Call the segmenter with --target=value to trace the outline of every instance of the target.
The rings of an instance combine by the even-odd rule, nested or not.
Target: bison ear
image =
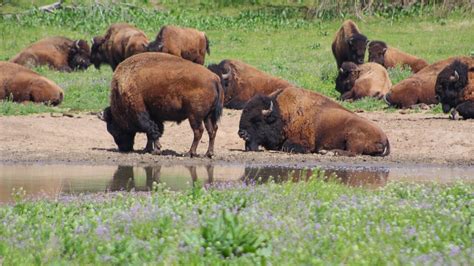
[[[101,36],[97,36],[92,39],[92,43],[93,45],[97,45],[97,46],[101,45],[105,42],[105,38]]]
[[[273,111],[273,101],[270,101],[270,105],[269,109],[263,109],[262,111],[262,115],[265,117],[271,116],[270,115]]]

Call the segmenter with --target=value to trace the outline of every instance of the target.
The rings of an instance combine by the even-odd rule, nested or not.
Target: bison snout
[[[239,137],[245,140],[245,141],[249,141],[250,140],[250,136],[247,131],[243,130],[239,130],[238,133]]]

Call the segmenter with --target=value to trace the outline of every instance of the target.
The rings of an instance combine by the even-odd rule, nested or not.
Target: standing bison
[[[282,79],[272,76],[238,60],[224,60],[217,65],[213,64],[208,66],[209,69],[220,77],[225,91],[225,95],[224,106],[233,109],[243,109],[247,101],[254,96],[258,94],[267,95],[277,90],[292,86],[290,83]]]
[[[24,102],[28,101],[47,104],[56,105],[60,104],[62,102],[64,93],[62,89],[56,84],[50,80],[27,68],[20,65],[8,62],[0,62],[0,100],[9,99],[16,102]]]
[[[416,73],[428,65],[426,61],[422,59],[399,50],[393,47],[389,47],[385,42],[379,41],[373,41],[369,43],[368,52],[369,50],[369,62],[374,62],[384,66],[386,68],[393,68],[397,66],[409,67],[413,73]]]
[[[168,53],[180,57],[198,64],[204,65],[205,57],[206,52],[210,54],[209,42],[205,33],[191,28],[185,28],[170,25],[162,27],[155,40],[148,45],[148,51]]]
[[[67,38],[57,36],[59,37],[51,37],[45,38],[36,42],[24,49],[10,60],[11,62],[31,68],[32,67],[40,66],[44,65],[48,66],[52,69],[60,71],[69,72],[76,70],[82,70],[87,69],[90,65],[90,48],[86,41],[82,40],[78,40],[74,41]]]
[[[161,146],[159,140],[164,130],[163,121],[174,121],[179,122],[188,119],[194,134],[194,139],[188,154],[195,157],[197,147],[203,133],[203,121],[209,136],[209,146],[206,155],[209,157],[213,156],[215,139],[217,130],[217,123],[222,113],[224,94],[219,78],[204,67],[171,55],[160,53],[143,53],[129,58],[120,64],[114,73],[111,85],[110,107],[105,108],[102,119],[107,122],[107,130],[113,137],[120,151],[124,152],[133,151],[134,138],[137,132],[146,133],[148,141],[144,151],[159,155]]]
[[[245,150],[250,151],[256,151],[260,145],[269,150],[279,150],[304,153],[317,152],[324,150],[332,150],[343,155],[352,155],[361,154],[379,156],[387,156],[390,152],[390,145],[385,133],[373,123],[356,115],[325,96],[299,88],[290,87],[273,93],[268,96],[258,95],[251,99],[245,107],[241,116],[238,135],[245,140]]]
[[[469,57],[452,57],[447,59],[437,62],[426,67],[402,81],[392,87],[390,91],[384,96],[385,101],[390,105],[400,108],[408,108],[418,104],[437,104],[438,100],[435,94],[435,85],[438,74],[447,66],[456,60],[463,62],[467,62],[472,59]]]
[[[91,61],[98,70],[102,64],[109,64],[114,71],[118,65],[127,58],[136,54],[145,52],[148,44],[148,39],[144,32],[131,25],[124,23],[118,23],[110,26],[104,36],[98,36],[94,37],[91,52]]]
[[[363,64],[364,62],[365,53],[368,41],[366,36],[361,33],[357,26],[354,22],[350,20],[346,20],[336,34],[335,38],[332,44],[332,51],[337,63],[337,67],[340,68],[343,62],[349,61],[358,64]]]
[[[443,112],[447,113],[453,109],[451,116],[452,119],[456,119],[457,114],[461,115],[464,119],[474,118],[474,58],[472,58],[463,62],[456,60],[441,71],[437,77],[435,90],[437,98],[438,98],[442,105]]]
[[[372,97],[380,99],[388,92],[392,84],[387,71],[383,66],[375,63],[366,63],[361,65],[357,65],[351,62],[344,62],[341,67],[336,82],[336,90],[341,93],[341,99],[346,100],[356,100],[365,97]]]

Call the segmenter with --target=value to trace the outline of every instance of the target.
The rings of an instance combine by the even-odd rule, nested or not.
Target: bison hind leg
[[[143,151],[147,153],[157,154],[161,154],[161,145],[159,142],[159,138],[161,137],[164,130],[164,126],[162,122],[156,122],[151,119],[148,112],[142,112],[138,114],[138,124],[141,131],[146,133],[147,137],[147,143]]]
[[[201,140],[204,129],[203,124],[203,120],[198,118],[193,115],[191,115],[188,119],[194,134],[194,138],[190,150],[184,155],[187,156],[193,157],[197,156],[197,152],[196,152],[199,141]]]
[[[206,154],[207,157],[212,158],[214,155],[214,147],[215,139],[218,127],[217,122],[218,121],[213,121],[212,117],[210,114],[205,120],[205,127],[208,133],[209,137],[209,145]]]
[[[474,119],[474,102],[472,101],[467,101],[463,103],[462,103],[456,107],[456,111],[465,119]]]

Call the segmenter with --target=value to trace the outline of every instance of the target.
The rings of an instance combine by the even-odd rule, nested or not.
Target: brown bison
[[[168,25],[162,27],[155,40],[148,45],[148,51],[168,53],[186,59],[195,63],[204,65],[206,51],[210,55],[209,41],[205,33],[191,28],[185,28]]]
[[[369,58],[369,62],[374,62],[382,65],[386,68],[393,68],[397,66],[410,67],[413,73],[416,73],[428,65],[426,61],[422,59],[399,50],[393,47],[387,46],[385,42],[379,41],[371,41],[368,46]]]
[[[333,150],[339,154],[346,155],[352,155],[361,154],[379,156],[385,156],[389,154],[390,150],[389,142],[384,132],[372,122],[358,116],[325,96],[299,88],[290,87],[273,93],[268,96],[257,95],[249,101],[245,107],[241,116],[238,135],[245,140],[245,151],[256,151],[260,145],[269,150],[280,150],[291,152],[307,153],[312,152],[322,152],[322,150]]]
[[[56,105],[60,104],[62,102],[64,93],[60,87],[52,81],[27,68],[20,65],[9,62],[0,62],[0,100],[5,99],[10,99],[16,102],[24,102],[28,101]]]
[[[277,90],[292,86],[291,83],[279,78],[272,76],[238,60],[224,60],[217,65],[213,64],[208,66],[209,69],[220,77],[224,88],[225,94],[224,106],[233,109],[243,109],[247,101],[254,96],[258,94],[267,95]]]
[[[82,70],[87,69],[90,65],[90,48],[86,41],[82,40],[73,40],[63,37],[51,37],[45,38],[34,43],[24,49],[18,54],[8,61],[28,67],[33,67],[46,65],[55,70],[69,72],[76,70]]]
[[[102,64],[109,64],[114,71],[118,65],[127,58],[133,55],[146,52],[148,43],[148,39],[144,32],[131,25],[124,23],[116,23],[118,24],[113,24],[109,27],[104,36],[97,36],[93,38],[93,42],[91,50],[91,61],[98,70]]]
[[[367,37],[361,33],[357,26],[354,22],[350,20],[346,20],[336,34],[335,38],[332,44],[332,51],[337,63],[338,68],[340,68],[343,62],[349,61],[358,64],[363,64],[364,62],[365,53],[368,41]]]
[[[464,119],[474,118],[474,58],[472,58],[463,62],[456,60],[441,71],[437,77],[435,91],[437,97],[441,103],[443,112],[447,113],[453,109],[451,116],[452,119],[456,119],[457,114],[461,115]]]
[[[341,93],[341,99],[346,100],[356,100],[365,97],[369,97],[382,98],[389,90],[392,84],[387,71],[383,66],[375,63],[366,63],[361,65],[357,65],[351,62],[344,62],[341,67],[336,82],[336,90]]]
[[[206,154],[209,158],[213,155],[214,143],[217,130],[217,122],[222,113],[224,94],[219,78],[205,67],[195,64],[178,57],[162,53],[151,53],[147,52],[130,57],[120,64],[114,73],[111,87],[110,107],[105,108],[102,119],[107,122],[107,130],[113,137],[120,151],[125,152],[133,150],[134,138],[137,132],[146,133],[148,141],[144,151],[159,154],[161,146],[159,140],[164,130],[163,121],[174,121],[179,122],[188,119],[194,134],[194,140],[188,154],[192,156],[196,156],[196,150],[203,133],[203,121],[209,136],[209,147]]]
[[[471,59],[468,57],[453,57],[437,62],[426,67],[402,81],[392,87],[388,93],[383,97],[388,104],[400,108],[408,108],[420,103],[429,104],[437,104],[438,102],[435,93],[435,85],[438,74],[447,66],[456,60],[460,60],[461,62],[465,62]]]

